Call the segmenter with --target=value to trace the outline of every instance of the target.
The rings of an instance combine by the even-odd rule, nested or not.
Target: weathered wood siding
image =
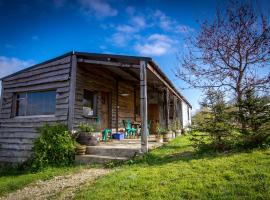
[[[96,123],[97,119],[95,118],[87,118],[83,116],[83,90],[85,89],[97,92],[97,115],[100,119],[103,117],[101,111],[101,92],[106,92],[110,93],[111,99],[111,108],[110,125],[112,129],[116,129],[116,112],[117,108],[116,95],[116,78],[107,70],[101,67],[98,67],[94,65],[88,65],[79,64],[77,70],[76,90],[75,111],[75,120],[74,124],[75,128],[79,124],[83,122],[92,123]],[[118,114],[118,127],[122,129],[123,125],[122,120],[127,119],[134,119],[134,88],[132,84],[128,82],[119,80],[118,85],[118,89],[119,93],[118,98],[118,107],[119,105]],[[130,95],[125,97],[119,94],[127,93]]]
[[[0,162],[22,162],[31,156],[32,143],[33,141],[38,135],[36,128],[41,126],[45,123],[63,122],[67,123],[68,109],[69,84],[70,70],[70,56],[44,64],[4,79],[2,83],[3,88],[2,105],[0,112]],[[13,99],[14,93],[18,92],[37,91],[47,90],[49,89],[56,89],[56,111],[54,116],[39,117],[35,116],[19,117],[12,117],[12,111]]]
[[[123,120],[129,120],[127,119],[134,120],[134,111],[135,113],[134,106],[134,88],[132,85],[125,82],[119,82],[119,108],[118,113],[119,111],[119,118],[118,122],[119,127],[123,128]],[[121,96],[121,94],[129,94],[129,96]],[[138,94],[137,98],[139,96]]]
[[[97,114],[99,118],[103,117],[101,113],[101,92],[106,92],[110,93],[112,102],[111,121],[111,127],[115,129],[116,120],[115,122],[116,116],[116,81],[114,77],[113,77],[107,72],[101,69],[95,68],[96,67],[91,65],[83,66],[79,64],[77,70],[76,88],[75,111],[75,115],[74,128],[78,125],[83,122],[92,123],[96,123],[97,118],[87,118],[83,116],[83,91],[84,89],[97,92]]]

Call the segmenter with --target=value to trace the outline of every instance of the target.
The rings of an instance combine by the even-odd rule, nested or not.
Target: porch
[[[170,122],[176,120],[183,124],[182,109],[182,104],[185,100],[154,62],[150,58],[96,54],[76,53],[72,58],[69,110],[69,121],[68,123],[70,130],[75,130],[80,123],[85,123],[94,124],[98,122],[100,131],[106,128],[112,129],[113,133],[117,133],[124,130],[123,120],[129,120],[140,124],[140,132],[141,140],[136,142],[136,148],[139,147],[141,153],[147,152],[150,144],[148,140],[148,132],[152,135],[156,135],[156,130],[157,124],[165,128],[169,127]],[[113,143],[113,146],[121,146],[121,143]]]
[[[87,146],[85,155],[76,155],[75,160],[76,163],[81,164],[97,163],[100,164],[108,163],[114,161],[118,161],[118,162],[127,160],[134,157],[134,156],[142,154],[141,153],[141,139],[125,139],[123,140],[113,140],[109,142],[102,142],[97,146]],[[156,142],[155,138],[153,136],[149,136],[151,137],[148,137],[148,150],[151,150],[156,148],[162,145],[162,143]]]

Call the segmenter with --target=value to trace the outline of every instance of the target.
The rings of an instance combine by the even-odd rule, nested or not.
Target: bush
[[[241,112],[236,113],[237,116],[242,119],[244,126],[241,126],[239,129],[242,135],[239,139],[241,141],[240,145],[244,148],[252,148],[261,147],[269,144],[270,136],[270,102],[269,98],[265,97],[261,97],[253,90],[248,90],[244,95],[244,97],[239,107],[241,107]]]
[[[63,124],[59,124],[51,125],[46,124],[38,129],[40,136],[34,141],[33,154],[33,159],[30,161],[32,170],[38,170],[45,167],[50,166],[67,166],[73,163],[74,159],[75,151],[75,142],[72,138],[68,130],[67,126]]]
[[[232,146],[232,141],[234,136],[233,131],[233,125],[230,120],[231,119],[230,112],[230,108],[225,103],[223,94],[219,91],[210,90],[207,91],[205,99],[201,102],[202,110],[195,117],[193,121],[194,125],[193,125],[192,129],[195,133],[191,139],[193,141],[194,147],[201,149],[207,148],[212,149],[216,151],[220,151],[229,150]],[[197,132],[202,133],[198,135]]]

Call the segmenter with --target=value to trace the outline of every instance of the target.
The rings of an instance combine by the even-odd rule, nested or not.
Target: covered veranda
[[[122,120],[128,118],[136,122],[140,122],[140,131],[141,135],[140,144],[141,153],[147,152],[149,148],[148,126],[150,120],[154,128],[159,123],[167,129],[171,120],[179,119],[181,122],[181,102],[183,98],[164,74],[151,58],[145,57],[121,56],[117,55],[84,53],[76,52],[72,57],[72,64],[70,96],[71,98],[69,110],[69,126],[72,130],[76,125],[77,121],[76,114],[76,91],[80,87],[79,82],[83,78],[79,76],[80,72],[85,79],[88,73],[96,77],[108,81],[103,83],[108,86],[110,92],[108,110],[100,108],[101,115],[108,113],[108,127],[117,132],[121,129]],[[126,144],[132,144],[138,148],[138,140],[134,143],[127,142]],[[130,104],[132,108],[127,107]],[[117,143],[112,143],[121,146]]]

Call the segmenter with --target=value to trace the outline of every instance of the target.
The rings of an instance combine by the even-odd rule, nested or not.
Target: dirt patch
[[[108,173],[110,171],[107,169],[87,169],[75,174],[64,176],[57,176],[49,180],[43,181],[39,181],[29,185],[22,189],[8,194],[4,197],[0,198],[2,200],[22,200],[33,199],[37,200],[46,199],[72,199],[74,196],[76,190],[82,185],[86,183],[94,180]]]

